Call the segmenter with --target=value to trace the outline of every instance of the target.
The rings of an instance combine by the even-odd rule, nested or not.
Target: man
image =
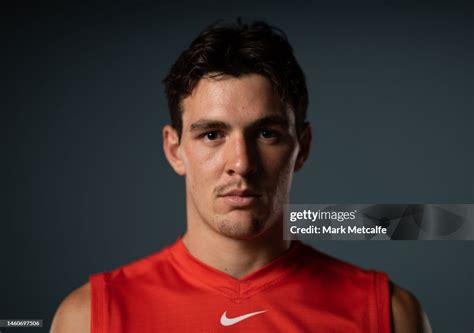
[[[301,168],[308,157],[311,138],[311,128],[305,120],[308,101],[305,77],[284,34],[262,22],[244,24],[240,23],[233,25],[217,24],[209,27],[181,54],[164,81],[172,120],[163,130],[163,145],[166,156],[173,169],[186,180],[187,231],[176,243],[157,253],[111,272],[93,275],[88,283],[70,294],[59,307],[52,325],[52,332],[251,332],[430,332],[429,325],[418,302],[406,291],[388,282],[384,273],[363,270],[320,253],[299,242],[290,242],[283,239],[283,205],[288,202],[293,173]]]

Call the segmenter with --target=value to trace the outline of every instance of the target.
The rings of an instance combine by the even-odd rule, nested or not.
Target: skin
[[[308,155],[311,130],[307,126],[298,140],[293,111],[281,103],[268,80],[258,75],[249,75],[241,78],[225,76],[201,80],[190,95],[183,102],[183,129],[181,139],[171,126],[166,126],[163,132],[165,153],[173,169],[186,178],[187,231],[183,238],[183,242],[194,256],[216,268],[238,278],[260,267],[288,249],[290,242],[282,240],[283,206],[288,200],[293,173],[302,166]],[[239,200],[252,200],[250,205],[240,205]],[[240,195],[230,195],[233,191],[251,191]]]
[[[288,200],[293,173],[301,168],[308,157],[311,139],[311,130],[308,125],[298,134],[295,128],[294,112],[288,107],[281,104],[269,81],[261,76],[254,74],[238,78],[227,76],[212,78],[203,78],[188,97],[183,100],[183,129],[181,139],[170,125],[163,128],[163,146],[167,159],[174,170],[186,179],[187,232],[183,237],[183,241],[190,253],[203,262],[236,278],[240,278],[261,267],[287,250],[290,244],[282,239],[283,206]],[[90,288],[88,283],[71,293],[62,303],[58,309],[51,328],[52,333],[90,332]],[[426,317],[417,300],[407,291],[391,284],[391,297],[393,333],[431,332]]]

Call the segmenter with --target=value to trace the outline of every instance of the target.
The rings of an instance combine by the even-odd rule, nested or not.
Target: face
[[[222,235],[236,239],[251,239],[280,224],[283,216],[283,206],[288,200],[292,177],[299,154],[300,146],[296,133],[294,114],[291,109],[283,105],[267,79],[259,75],[253,74],[237,78],[230,76],[201,79],[190,96],[183,100],[183,125],[182,136],[174,152],[174,160],[170,161],[176,171],[186,177],[186,188],[188,228],[190,223],[206,227]]]

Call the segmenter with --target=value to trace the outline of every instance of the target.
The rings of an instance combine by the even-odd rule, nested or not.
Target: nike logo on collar
[[[265,311],[259,311],[250,313],[240,316],[232,318],[228,318],[225,310],[220,319],[220,321],[221,325],[226,326],[230,326],[235,324],[246,319],[259,314],[266,312],[268,310],[263,310]]]

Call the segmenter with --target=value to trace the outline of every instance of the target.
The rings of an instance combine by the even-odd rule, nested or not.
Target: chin
[[[265,229],[266,224],[264,219],[252,218],[246,217],[248,218],[240,218],[224,219],[218,222],[216,226],[216,231],[220,234],[230,238],[239,239],[251,239],[256,237],[260,235]]]

